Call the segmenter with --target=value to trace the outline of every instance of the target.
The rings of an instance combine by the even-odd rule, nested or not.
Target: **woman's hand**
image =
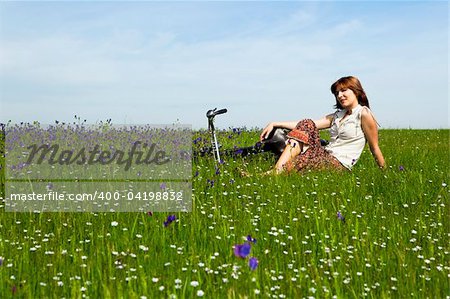
[[[270,123],[265,127],[260,135],[260,141],[264,141],[263,140],[268,138],[269,134],[271,133],[275,126],[274,127],[274,123]]]

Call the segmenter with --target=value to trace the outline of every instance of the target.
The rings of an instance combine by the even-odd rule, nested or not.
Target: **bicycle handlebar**
[[[212,118],[216,116],[217,115],[223,114],[227,112],[227,109],[226,108],[218,110],[216,109],[218,108],[216,108],[212,110],[208,110],[206,114],[207,118]]]

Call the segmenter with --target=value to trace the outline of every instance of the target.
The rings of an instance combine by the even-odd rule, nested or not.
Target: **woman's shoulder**
[[[360,114],[363,116],[373,115],[373,114],[369,107],[365,106],[361,106],[360,110]]]
[[[332,125],[336,120],[337,119],[342,118],[345,113],[345,110],[341,109],[337,109],[326,116],[330,121]]]
[[[335,111],[330,114],[331,115],[336,116],[334,117],[341,115],[341,116],[345,114],[346,112],[346,110],[344,109],[336,109]]]
[[[360,117],[362,121],[368,121],[372,122],[372,121],[378,125],[379,126],[380,126],[375,117],[375,116],[369,107],[363,105],[360,111]]]

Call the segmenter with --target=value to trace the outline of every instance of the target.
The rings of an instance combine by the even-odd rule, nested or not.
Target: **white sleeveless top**
[[[331,138],[329,144],[324,148],[344,166],[350,170],[357,162],[364,148],[366,141],[364,133],[361,126],[361,113],[363,109],[369,109],[358,104],[345,119],[341,121],[343,117],[348,113],[346,109],[335,111],[330,129]]]

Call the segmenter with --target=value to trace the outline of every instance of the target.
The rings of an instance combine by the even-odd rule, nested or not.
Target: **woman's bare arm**
[[[298,121],[289,121],[287,122],[272,122],[267,125],[263,130],[260,136],[261,141],[267,138],[270,133],[275,128],[285,128],[291,130],[295,129],[296,125],[297,125]],[[319,130],[322,129],[328,128],[331,126],[331,122],[333,117],[333,113],[318,120],[314,120],[314,122],[316,126]]]
[[[366,139],[368,142],[370,150],[375,160],[380,168],[385,168],[385,161],[382,153],[379,147],[378,140],[378,131],[377,124],[371,112],[367,109],[363,109],[361,116],[361,123]]]
[[[275,128],[285,128],[291,130],[295,128],[298,122],[299,121],[290,121],[288,122],[272,122],[270,123],[265,127],[260,135],[260,139],[261,141],[267,138],[270,133]]]
[[[316,126],[319,130],[324,129],[331,127],[331,123],[333,118],[333,114],[330,114],[318,120],[314,120],[314,122]]]

